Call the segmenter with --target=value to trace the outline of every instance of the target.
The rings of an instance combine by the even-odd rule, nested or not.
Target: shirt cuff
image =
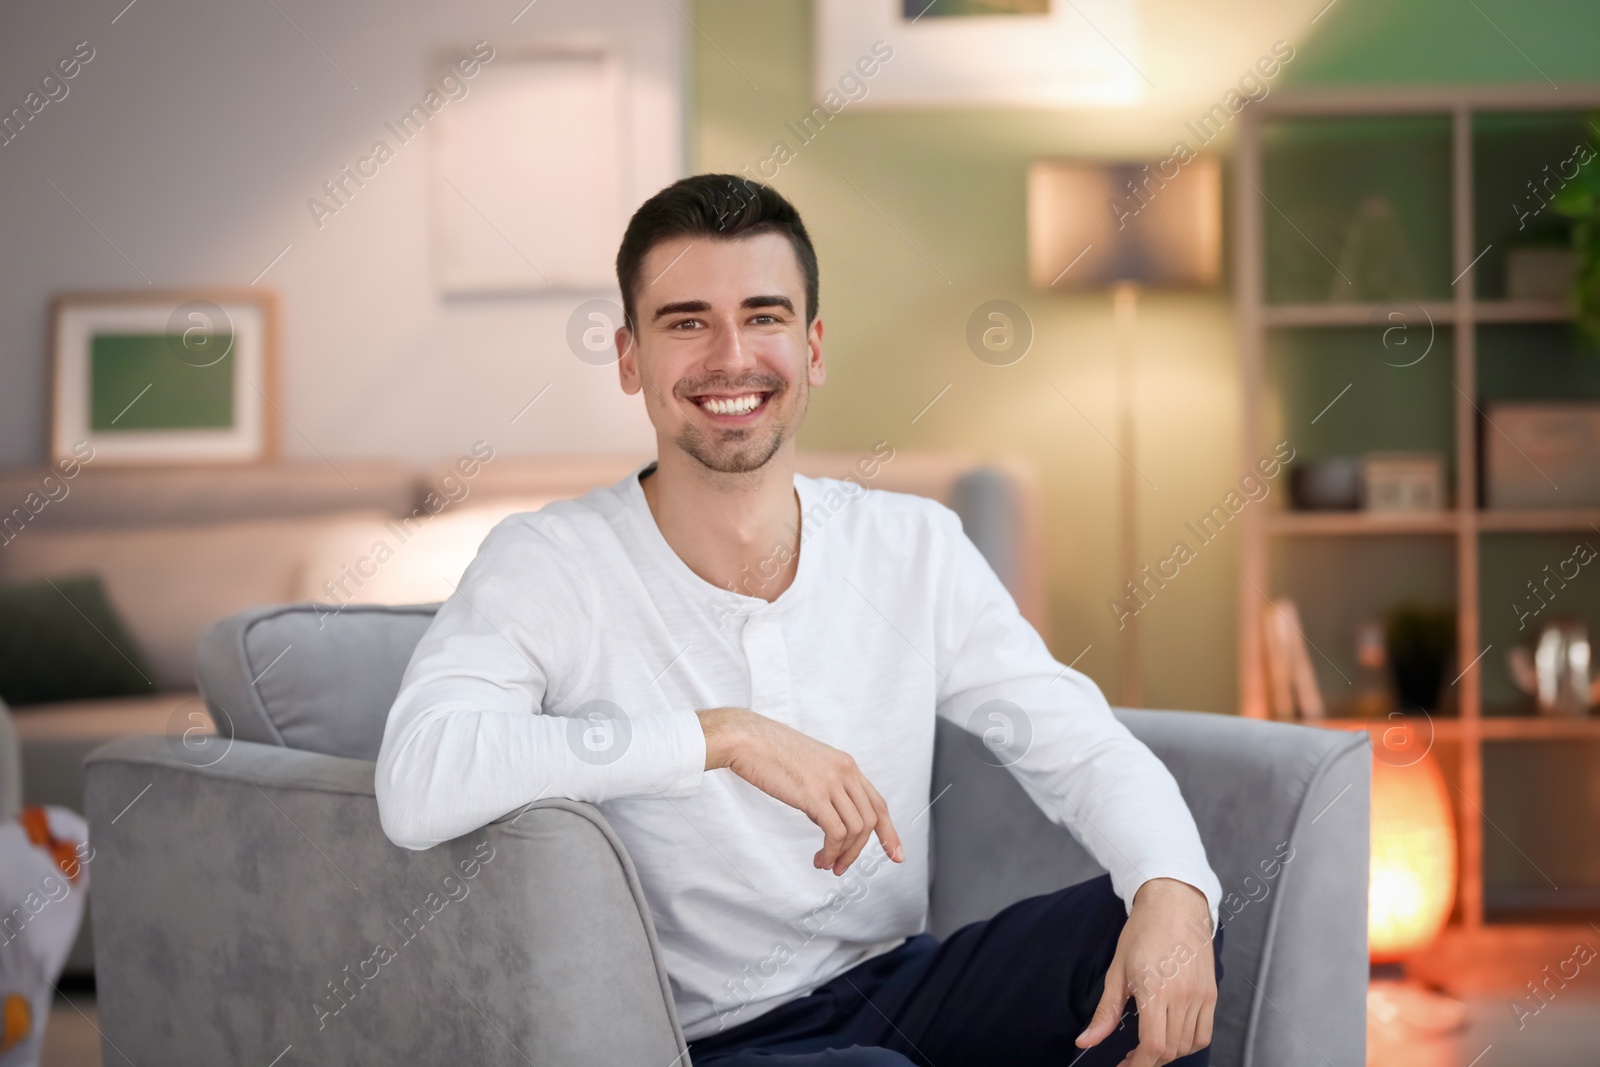
[[[697,792],[704,778],[706,751],[705,735],[697,714],[693,710],[643,716],[634,720],[632,743],[637,753],[650,753],[652,765],[648,770],[648,788],[660,795],[673,798],[690,796]]]

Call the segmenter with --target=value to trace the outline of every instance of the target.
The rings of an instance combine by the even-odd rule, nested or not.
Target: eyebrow
[[[653,320],[672,314],[705,312],[711,309],[710,303],[703,300],[691,300],[665,304],[655,310]],[[771,294],[747,297],[741,303],[741,307],[747,309],[774,307],[782,307],[793,315],[794,309],[792,301],[783,295]]]

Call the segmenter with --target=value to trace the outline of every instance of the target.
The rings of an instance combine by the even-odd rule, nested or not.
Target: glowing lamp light
[[[1388,762],[1382,757],[1393,754],[1380,749],[1373,765],[1370,892],[1369,901],[1369,953],[1373,963],[1401,961],[1433,942],[1446,924],[1454,902],[1457,874],[1457,845],[1448,789],[1436,760],[1430,754]]]

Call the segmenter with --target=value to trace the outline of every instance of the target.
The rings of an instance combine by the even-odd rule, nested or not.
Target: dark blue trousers
[[[812,992],[751,1020],[692,1042],[689,1053],[695,1067],[906,1067],[988,1067],[997,1063],[1015,1067],[1114,1067],[1138,1042],[1138,1016],[1130,997],[1118,1029],[1097,1046],[1081,1051],[1073,1043],[1094,1014],[1126,915],[1124,904],[1114,893],[1107,875],[1053,893],[1020,901],[991,918],[962,927],[942,943],[929,934],[917,935],[896,949],[862,963]],[[1174,1067],[1208,1067],[1209,1048],[1174,1061]],[[1221,931],[1213,940],[1217,979],[1222,980]]]

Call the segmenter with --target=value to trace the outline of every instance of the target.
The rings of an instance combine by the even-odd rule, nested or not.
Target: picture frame
[[[813,100],[833,112],[829,99],[848,109],[1131,106],[1142,100],[1147,80],[1140,71],[1138,0],[818,0],[814,7]],[[876,42],[887,42],[890,53],[873,52],[874,62],[859,67]]]
[[[277,298],[269,291],[249,289],[197,289],[144,292],[68,293],[53,301],[53,377],[49,449],[52,461],[69,456],[87,442],[98,464],[121,466],[250,463],[266,461],[276,454],[275,399],[278,332]]]

